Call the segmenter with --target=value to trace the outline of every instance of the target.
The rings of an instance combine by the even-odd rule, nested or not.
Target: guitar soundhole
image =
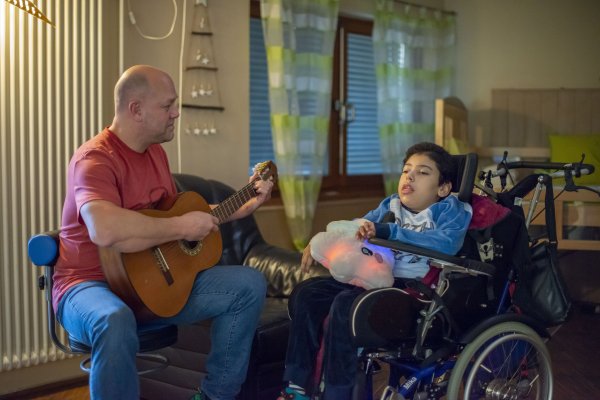
[[[198,255],[201,250],[203,245],[202,241],[195,241],[179,240],[179,245],[181,249],[185,254],[190,256],[194,256]]]

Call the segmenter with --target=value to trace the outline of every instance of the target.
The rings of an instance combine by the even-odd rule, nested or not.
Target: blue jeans
[[[151,324],[189,324],[203,320],[212,319],[211,336],[211,349],[207,359],[208,374],[201,384],[203,391],[214,400],[233,400],[245,380],[253,337],[265,298],[266,284],[262,273],[249,267],[237,266],[215,266],[198,274],[187,303],[179,314],[173,317],[154,320]],[[139,399],[139,386],[135,358],[139,346],[137,336],[137,324],[133,312],[109,288],[105,281],[88,281],[71,288],[63,297],[58,306],[57,317],[70,336],[92,347],[92,358],[90,380],[90,391],[92,399]]]

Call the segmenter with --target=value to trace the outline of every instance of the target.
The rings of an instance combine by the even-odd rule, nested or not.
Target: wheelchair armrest
[[[60,230],[55,230],[33,235],[28,242],[28,255],[35,266],[54,266],[59,254],[59,236]]]
[[[443,268],[450,268],[454,271],[468,273],[483,274],[493,276],[495,272],[495,268],[493,265],[474,260],[449,255],[433,250],[427,249],[397,241],[388,240],[377,238],[371,238],[369,243],[399,251],[405,252],[429,258],[432,262],[432,266]]]

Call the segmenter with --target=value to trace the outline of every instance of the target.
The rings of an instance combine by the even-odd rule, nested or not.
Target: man
[[[68,168],[67,187],[60,238],[60,256],[56,265],[53,295],[58,319],[70,335],[92,347],[90,390],[92,399],[139,399],[139,386],[135,362],[135,356],[138,346],[136,319],[131,309],[110,290],[102,270],[97,247],[108,247],[120,252],[136,252],[167,242],[178,240],[199,241],[219,227],[217,218],[205,212],[195,211],[171,218],[154,218],[135,211],[153,207],[162,199],[176,193],[166,154],[160,144],[174,138],[174,124],[179,115],[176,89],[168,74],[150,66],[139,65],[126,70],[115,86],[115,115],[111,125],[79,148],[74,154]],[[186,306],[175,316],[157,321],[176,324],[189,323],[212,318],[212,348],[207,360],[208,374],[196,399],[233,399],[245,379],[252,340],[267,288],[262,274],[252,268],[240,266],[215,266],[198,274]],[[231,216],[230,220],[245,217],[270,198],[273,182],[260,180],[255,183],[256,195]]]

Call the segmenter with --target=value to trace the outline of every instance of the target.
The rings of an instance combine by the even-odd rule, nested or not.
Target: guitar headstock
[[[259,178],[262,180],[266,180],[271,179],[274,183],[277,179],[277,167],[273,161],[269,160],[267,161],[261,162],[255,165],[254,170],[258,172]]]

